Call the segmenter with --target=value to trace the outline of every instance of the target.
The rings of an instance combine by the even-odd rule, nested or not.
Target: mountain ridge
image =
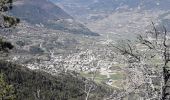
[[[38,25],[41,26],[58,30],[60,30],[71,33],[78,34],[90,35],[94,36],[98,36],[100,35],[91,31],[84,25],[75,20],[73,17],[68,14],[63,10],[59,7],[51,2],[52,1],[42,0],[35,0],[37,1],[31,0],[20,0],[15,2],[14,3],[13,9],[10,12],[10,14],[15,16],[25,21],[34,25]]]
[[[165,25],[168,30],[170,29],[170,25],[168,23],[170,19],[166,13],[168,12],[170,8],[169,3],[170,5],[170,0],[89,0],[85,1],[81,0],[50,0],[55,3],[66,11],[71,15],[76,18],[83,23],[90,29],[93,31],[98,33],[106,37],[106,38],[111,37],[115,39],[114,37],[118,37],[119,38],[120,36],[130,38],[128,34],[134,35],[137,33],[139,33],[147,31],[147,27],[150,26],[151,22],[153,22],[156,24],[163,25],[161,24]],[[165,16],[166,17],[161,17],[161,16]]]

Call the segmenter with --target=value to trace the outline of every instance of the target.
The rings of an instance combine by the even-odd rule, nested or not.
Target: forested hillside
[[[80,89],[84,89],[85,83],[84,83],[86,79],[82,77],[69,73],[60,73],[59,75],[55,76],[53,76],[45,72],[41,71],[32,71],[29,69],[19,65],[4,61],[1,60],[0,63],[0,72],[4,74],[5,80],[6,82],[14,87],[16,96],[18,98],[15,100],[83,100],[81,99],[85,98],[85,93]],[[109,91],[111,94],[111,89],[107,88],[109,87],[100,86],[100,84],[97,90],[98,91],[94,91],[93,94],[96,95],[89,100],[96,100],[101,99],[105,96],[109,95]]]

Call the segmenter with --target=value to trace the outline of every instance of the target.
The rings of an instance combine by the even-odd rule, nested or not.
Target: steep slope
[[[84,0],[50,0],[52,1],[59,5],[69,13],[73,16],[78,17],[79,19],[83,19],[83,18],[79,18],[80,15],[81,17],[85,16],[84,18],[84,20],[87,15],[87,14],[91,16],[95,16],[96,14],[100,15],[99,18],[102,18],[106,16],[105,14],[111,14],[112,12],[124,10],[132,10],[136,9],[147,10],[154,10],[152,11],[159,10],[166,10],[170,9],[169,5],[170,3],[170,1],[168,0]]]
[[[93,31],[99,33],[107,38],[119,38],[120,36],[125,37],[130,39],[129,34],[133,35],[135,33],[143,33],[147,30],[146,26],[147,28],[150,25],[152,21],[159,24],[164,25],[169,29],[170,29],[170,25],[168,24],[169,20],[168,14],[170,10],[170,1],[168,0],[90,0],[84,1],[80,0],[78,3],[76,0],[51,0],[64,9],[71,15],[75,17],[86,24],[87,27]],[[82,4],[85,3],[84,5]]]
[[[10,84],[14,86],[17,98],[17,100],[82,100],[85,98],[85,94],[82,90],[84,87],[85,86],[83,80],[86,80],[80,76],[74,77],[74,75],[68,74],[62,74],[62,73],[56,76],[53,76],[47,73],[40,71],[33,71],[29,69],[22,66],[11,63],[10,62],[0,61],[0,72],[4,74],[5,76],[5,80]],[[99,86],[97,92],[92,92],[96,95],[89,100],[100,100],[105,96],[109,94],[109,89],[108,89],[102,86]]]
[[[9,12],[13,15],[18,17],[23,20],[32,24],[35,25],[42,27],[52,28],[53,29],[60,30],[76,34],[94,35],[98,35],[99,34],[90,31],[90,30],[80,23],[74,20],[70,15],[65,12],[59,7],[50,2],[51,1],[45,0],[21,0],[14,2],[14,6],[13,9]]]
[[[60,8],[59,7],[54,5],[50,2],[45,0],[20,0],[15,2],[14,1],[14,6],[11,12],[13,14],[16,16],[17,16],[31,23],[34,23],[35,24],[47,22],[47,21],[57,19],[55,20],[60,19],[72,19],[72,17],[66,13]]]
[[[120,37],[124,38],[128,38],[128,39],[136,35],[137,34],[145,33],[150,27],[147,26],[151,26],[151,22],[153,21],[155,23],[159,21],[161,19],[157,18],[163,13],[166,13],[163,11],[154,12],[150,11],[146,12],[134,11],[128,11],[124,12],[117,12],[113,13],[107,17],[102,19],[102,20],[95,21],[92,23],[88,23],[87,26],[92,30],[96,32],[98,32],[104,35],[106,34],[110,37],[116,38],[114,37],[120,38]]]

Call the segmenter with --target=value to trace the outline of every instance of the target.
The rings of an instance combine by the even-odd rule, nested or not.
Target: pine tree
[[[11,16],[6,15],[6,13],[4,12],[6,12],[11,9],[12,9],[12,0],[0,0],[0,30],[1,30],[14,27],[15,26],[19,23],[19,19],[17,18],[15,18]],[[6,81],[5,83],[4,75],[0,73],[0,100],[16,100],[16,97],[13,86],[12,85],[8,85]],[[0,54],[4,53],[2,52],[7,52],[14,47],[11,43],[6,41],[0,37]]]
[[[0,74],[0,100],[16,100],[16,97],[14,89],[12,85],[8,85],[5,81],[4,76],[3,74]]]
[[[2,30],[7,28],[11,28],[15,26],[19,23],[20,20],[17,18],[10,16],[6,15],[6,13],[4,13],[12,9],[12,1],[14,0],[0,0],[0,29]],[[0,52],[9,52],[7,51],[13,48],[13,45],[9,42],[7,42],[1,38],[0,39]]]

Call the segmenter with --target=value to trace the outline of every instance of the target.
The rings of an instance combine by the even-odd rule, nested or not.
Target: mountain
[[[15,2],[14,1],[13,10],[12,8],[11,13],[18,17],[23,19],[31,23],[35,23],[36,24],[46,22],[50,20],[65,19],[72,19],[72,17],[65,12],[60,8],[52,3],[46,0],[19,0]]]
[[[157,9],[166,10],[170,8],[169,5],[170,1],[168,0],[162,0],[164,1],[160,0],[51,0],[51,1],[56,3],[57,4],[61,4],[63,7],[68,8],[66,7],[71,8],[82,7],[82,9],[85,9],[91,11],[89,10],[103,11],[103,10],[107,11],[111,10],[109,11],[114,11],[121,7],[126,6],[130,9],[131,8],[136,8],[141,7],[141,9],[150,9],[154,10]],[[80,9],[74,9],[78,11]]]
[[[130,38],[129,34],[131,34],[131,38],[133,34],[136,34],[143,33],[149,29],[146,28],[150,25],[152,21],[157,24],[166,26],[169,31],[170,29],[170,25],[167,23],[170,22],[169,13],[170,5],[169,7],[170,1],[168,0],[52,0],[50,1],[54,2],[68,13],[82,22],[90,29],[95,32],[99,33],[103,36],[108,37],[113,39],[117,38],[122,37]]]
[[[69,13],[74,16],[83,16],[89,14],[93,15],[92,16],[99,13],[103,13],[105,16],[106,12],[108,14],[117,11],[122,10],[122,9],[127,11],[128,10],[136,9],[149,10],[166,10],[170,9],[170,6],[169,8],[170,1],[168,0],[52,0],[50,1],[54,2],[59,5]],[[102,14],[101,15],[102,17]]]
[[[90,31],[89,29],[80,23],[74,20],[73,17],[72,17],[59,7],[54,4],[51,2],[47,0],[19,0],[15,2],[14,3],[13,9],[9,12],[13,15],[16,16],[22,20],[23,20],[34,25],[40,26],[43,27],[51,28],[53,29],[65,31],[70,33],[79,34],[91,35],[98,36],[98,34]]]

